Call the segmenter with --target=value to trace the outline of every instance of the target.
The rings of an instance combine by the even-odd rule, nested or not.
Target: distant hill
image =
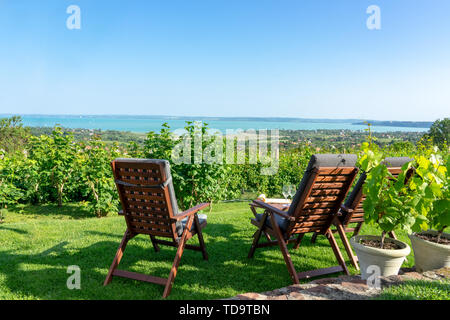
[[[360,122],[356,122],[352,124],[357,125],[362,125],[367,124],[367,122],[374,126],[383,126],[402,127],[407,127],[426,128],[430,128],[433,123],[434,122],[423,122],[403,121],[376,121],[366,120],[368,121]]]

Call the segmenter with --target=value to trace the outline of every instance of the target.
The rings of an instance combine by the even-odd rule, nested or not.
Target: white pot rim
[[[351,244],[355,250],[359,250],[368,253],[366,254],[395,258],[399,258],[407,256],[411,251],[410,246],[406,243],[396,239],[388,238],[387,237],[385,241],[389,242],[393,242],[401,247],[400,249],[384,249],[366,246],[359,243],[360,239],[371,240],[381,240],[381,236],[365,235],[357,235],[350,239]]]
[[[421,234],[424,235],[428,234],[436,236],[438,232],[434,230],[426,230],[428,231],[417,232],[419,233],[413,232],[412,234],[408,235],[410,238],[414,237],[414,240],[421,243],[425,244],[429,246],[433,246],[433,247],[442,249],[450,252],[450,245],[440,244],[417,237],[417,234]],[[450,234],[446,233],[442,233],[442,237],[448,239],[450,239]]]

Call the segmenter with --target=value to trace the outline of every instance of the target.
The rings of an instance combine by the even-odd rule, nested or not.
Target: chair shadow
[[[0,224],[0,231],[3,230],[11,231],[19,234],[27,234],[29,233],[25,230],[20,229],[7,226],[7,225]]]
[[[57,218],[82,219],[88,218],[92,218],[93,214],[86,208],[77,204],[64,204],[61,208],[56,204],[42,204],[38,205],[26,204],[12,205],[7,210],[16,214],[21,214],[39,216],[44,216],[48,217],[51,216]]]

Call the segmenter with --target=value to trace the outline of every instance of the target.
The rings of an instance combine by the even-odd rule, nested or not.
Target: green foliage
[[[143,157],[157,159],[165,159],[169,161],[171,165],[171,171],[173,178],[175,191],[180,207],[186,209],[194,205],[199,202],[212,202],[218,200],[225,199],[236,192],[228,188],[232,180],[231,171],[231,167],[221,162],[208,161],[208,156],[204,151],[214,147],[217,136],[208,131],[207,124],[200,124],[188,121],[184,131],[181,135],[176,135],[170,131],[170,127],[165,123],[159,133],[149,132],[144,143]],[[201,150],[196,150],[194,140],[201,141]],[[180,150],[178,157],[172,157],[174,150]],[[210,155],[215,156],[214,151]]]
[[[367,223],[378,224],[383,232],[383,241],[385,234],[399,227],[406,231],[410,231],[415,222],[413,212],[415,208],[415,198],[413,194],[404,183],[407,171],[411,168],[412,163],[407,163],[402,167],[402,171],[396,179],[390,174],[386,166],[382,161],[384,155],[375,144],[364,143],[362,147],[358,162],[359,167],[367,173],[367,177],[365,182],[363,191],[366,196],[364,203],[364,218]]]
[[[220,149],[221,138],[209,130],[206,124],[199,125],[193,122],[187,122],[183,132],[172,132],[168,124],[163,124],[160,132],[149,132],[144,139],[143,134],[104,132],[80,129],[44,128],[33,128],[33,134],[46,133],[38,136],[28,136],[28,128],[23,128],[19,117],[1,120],[0,133],[0,145],[9,147],[0,151],[0,206],[5,206],[16,203],[46,203],[81,202],[86,204],[86,209],[96,216],[102,216],[115,211],[118,202],[109,162],[117,157],[166,159],[170,161],[176,194],[181,208],[185,209],[199,202],[213,202],[240,198],[244,195],[263,193],[270,197],[280,197],[283,184],[299,184],[312,153],[331,153],[352,152],[360,142],[362,134],[348,131],[281,131],[278,169],[271,175],[263,175],[262,170],[268,166],[259,159],[254,163],[249,157],[249,146],[247,142],[244,162],[237,164],[229,164],[221,158],[219,162],[210,160],[222,153],[226,157],[225,142]],[[360,167],[368,172],[379,165],[385,155],[394,156],[420,156],[429,157],[433,140],[428,137],[415,146],[418,134],[409,139],[410,134],[398,135],[370,132],[370,143],[364,145],[360,157]],[[416,216],[418,223],[414,227],[429,225],[438,228],[438,222],[425,221],[422,217],[441,216],[444,208],[448,208],[448,182],[446,187],[442,187],[442,195],[436,195],[436,202],[419,202],[433,212]],[[381,190],[390,189],[390,183],[380,179],[376,185]],[[394,188],[395,194],[390,195],[399,200],[404,190]],[[381,220],[386,227],[394,222],[388,215]],[[380,178],[385,171],[379,168],[372,174]],[[201,141],[201,150],[195,150],[193,141]],[[181,161],[174,161],[172,155],[177,152]],[[15,140],[18,147],[11,147]],[[187,146],[183,145],[186,141],[191,143]],[[118,144],[112,141],[117,138]]]
[[[7,156],[4,150],[0,150],[0,214],[5,207],[6,209],[8,205],[16,203],[23,195],[20,189],[14,185],[14,171],[10,170],[15,163],[15,158]]]
[[[437,147],[422,145],[412,161],[403,165],[401,172],[396,179],[390,174],[386,166],[382,161],[387,155],[371,139],[369,134],[369,142],[363,143],[358,160],[358,166],[368,174],[363,191],[366,196],[364,203],[365,221],[379,226],[382,231],[382,244],[386,233],[400,228],[408,232],[425,230],[431,227],[442,231],[446,226],[450,225],[449,217],[448,168],[444,165],[445,162]],[[414,168],[414,174],[406,181],[407,173]],[[446,158],[448,167],[448,152]]]
[[[60,127],[55,127],[50,136],[32,137],[30,144],[30,158],[36,160],[40,179],[48,183],[55,191],[58,205],[62,206],[66,184],[70,184],[70,181],[73,176],[77,151],[77,146],[73,140],[73,135],[69,133],[64,133]]]
[[[430,150],[428,155],[421,155],[416,157],[415,166],[416,174],[407,185],[417,193],[420,198],[417,204],[418,214],[414,230],[416,231],[434,229],[442,233],[445,228],[450,225],[450,208],[449,177],[448,173],[450,168],[448,153],[441,155],[437,147]]]
[[[21,122],[22,121],[20,116],[15,116],[8,118],[0,118],[0,149],[4,150],[7,153],[14,153],[23,149],[28,139],[29,135],[29,130],[24,128]]]
[[[443,149],[444,149],[449,146],[450,138],[450,118],[445,118],[441,120],[436,120],[430,128],[428,134],[431,138],[434,144],[438,146]]]
[[[118,201],[109,161],[122,155],[117,144],[107,144],[94,135],[87,141],[75,142],[72,133],[65,132],[56,126],[50,135],[32,136],[24,152],[18,152],[13,155],[6,156],[3,152],[0,164],[0,179],[2,188],[0,190],[0,204],[6,205],[19,202],[44,203],[56,201],[60,207],[64,201],[83,201],[91,212],[97,216],[102,216],[117,209]]]
[[[15,159],[6,155],[5,150],[0,150],[0,223],[2,223],[5,218],[4,210],[11,204],[15,204],[19,199],[23,197],[23,194],[21,190],[15,186],[14,181],[14,172],[15,171],[11,170],[15,163]]]
[[[87,143],[82,143],[79,154],[80,160],[80,166],[81,180],[78,184],[87,186],[86,194],[89,198],[89,202],[88,209],[98,217],[103,216],[110,212],[116,211],[118,206],[118,200],[117,191],[112,176],[110,162],[121,154],[116,144],[108,147],[105,144],[99,137],[95,137]]]

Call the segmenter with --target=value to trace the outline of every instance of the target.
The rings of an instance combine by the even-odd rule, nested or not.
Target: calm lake
[[[92,129],[113,130],[137,132],[159,131],[162,123],[167,122],[173,130],[184,128],[186,120],[193,120],[190,118],[157,116],[94,116],[72,115],[22,115],[22,119],[25,126],[51,127],[58,125],[69,128],[79,128]],[[361,120],[324,120],[316,119],[312,120],[308,119],[277,119],[273,121],[270,118],[248,119],[206,118],[199,117],[197,120],[202,121],[208,124],[210,128],[219,130],[224,132],[228,129],[276,129],[299,130],[334,129],[344,129],[356,131],[366,129],[367,125],[353,124]],[[386,126],[372,126],[373,130],[377,132],[407,131],[423,132],[428,131],[428,128]],[[0,115],[1,118],[8,115]]]

